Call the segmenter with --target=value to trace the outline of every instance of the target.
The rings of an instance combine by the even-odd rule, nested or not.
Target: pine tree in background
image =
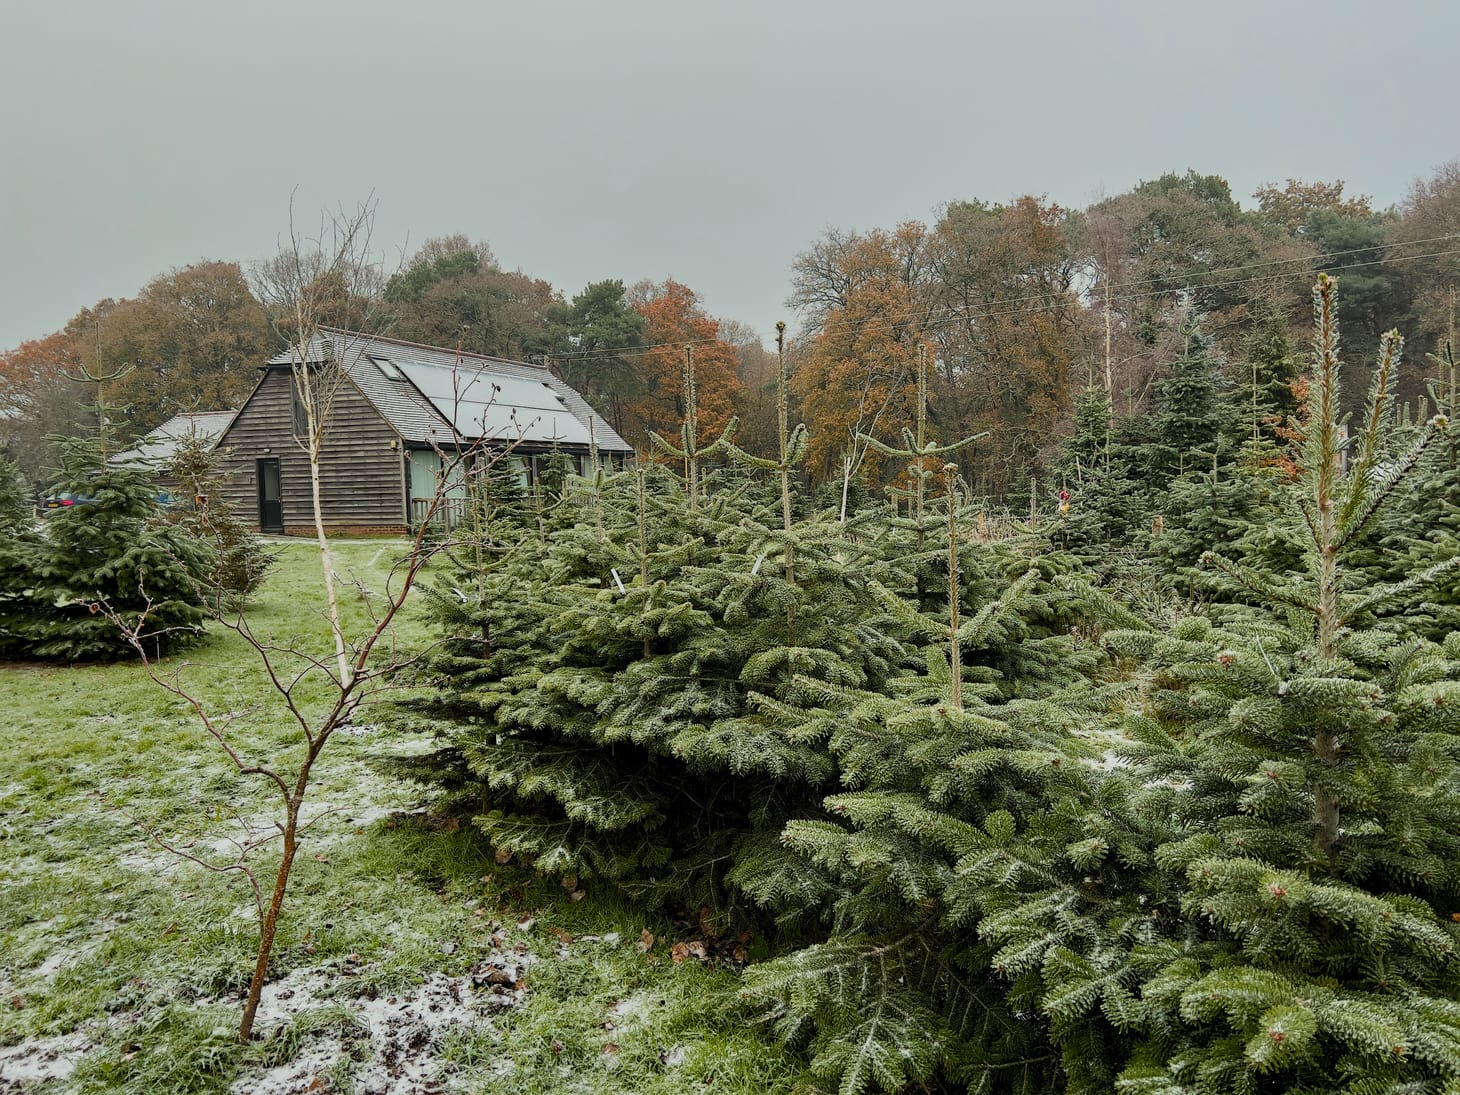
[[[35,512],[34,497],[18,465],[14,462],[0,457],[0,532],[11,534],[28,525],[33,518]]]
[[[43,538],[29,559],[33,567],[24,596],[29,618],[10,627],[26,657],[47,660],[117,659],[135,653],[123,629],[128,629],[151,650],[172,651],[200,638],[208,614],[204,590],[205,576],[213,564],[211,549],[183,529],[160,522],[155,489],[146,471],[103,463],[95,442],[75,438],[62,445],[63,470],[51,493],[68,492],[91,500],[59,511],[47,519]]]
[[[276,558],[234,513],[225,498],[220,452],[191,436],[180,441],[164,471],[177,482],[178,497],[162,517],[166,525],[177,526],[212,549],[213,563],[203,582],[213,613],[240,611],[251,593],[258,589]]]
[[[1237,414],[1231,405],[1222,375],[1222,364],[1209,337],[1204,332],[1200,316],[1188,305],[1183,306],[1176,319],[1184,352],[1167,366],[1166,375],[1155,385],[1153,410],[1149,420],[1148,460],[1154,486],[1162,487],[1188,470],[1210,469],[1230,462],[1234,454]]]
[[[1401,485],[1382,525],[1371,532],[1362,545],[1366,551],[1361,561],[1375,581],[1396,581],[1410,573],[1426,570],[1455,556],[1460,547],[1460,431],[1454,424],[1460,384],[1452,349],[1447,342],[1439,354],[1428,355],[1432,374],[1427,385],[1427,398],[1423,401],[1448,423],[1444,438],[1429,447],[1415,473]],[[1406,624],[1438,642],[1460,626],[1460,571],[1441,576],[1422,604],[1406,614]]]
[[[1091,387],[1075,401],[1073,432],[1062,441],[1051,473],[1054,484],[1068,495],[1064,508],[1048,531],[1049,540],[1084,557],[1107,559],[1112,546],[1131,543],[1133,534],[1149,526],[1154,514],[1144,451],[1145,417],[1129,418],[1115,423],[1109,395],[1104,389]]]
[[[1300,356],[1293,347],[1286,320],[1277,309],[1269,307],[1259,315],[1246,341],[1246,366],[1237,378],[1237,391],[1246,393],[1236,400],[1247,419],[1246,434],[1256,440],[1276,440],[1276,427],[1285,425],[1298,411],[1298,401],[1293,386],[1303,371]]]
[[[1213,469],[1189,471],[1171,482],[1160,497],[1161,522],[1142,538],[1145,554],[1162,581],[1189,598],[1201,598],[1231,586],[1199,565],[1204,554],[1213,550],[1249,550],[1256,554],[1275,550],[1274,529],[1282,514],[1277,496],[1289,487],[1283,470],[1273,460],[1273,446],[1265,442],[1248,442],[1241,447],[1234,463]],[[1295,548],[1287,556],[1294,564],[1300,558]],[[1257,538],[1274,542],[1264,549]]]
[[[35,516],[34,501],[17,465],[6,460],[0,460],[0,657],[17,658],[26,656],[28,649],[25,635],[32,622],[35,610],[28,595],[38,563],[42,542],[34,526]]]

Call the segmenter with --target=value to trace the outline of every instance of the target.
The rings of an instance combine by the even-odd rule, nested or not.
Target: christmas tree
[[[1437,646],[1379,622],[1443,575],[1440,568],[1380,587],[1350,580],[1342,555],[1382,513],[1444,425],[1434,421],[1398,455],[1390,446],[1398,337],[1388,335],[1345,472],[1338,418],[1339,363],[1334,280],[1322,277],[1314,294],[1317,332],[1301,458],[1301,489],[1284,502],[1303,543],[1302,570],[1273,570],[1209,556],[1263,611],[1183,620],[1166,637],[1134,632],[1112,635],[1113,650],[1147,661],[1149,686],[1142,711],[1127,721],[1120,766],[1100,781],[1099,798],[1116,805],[1114,834],[1077,840],[1103,824],[1094,811],[1071,808],[1064,828],[1042,821],[972,876],[987,888],[980,931],[1018,986],[1029,985],[1065,1062],[1070,1090],[1110,1090],[1109,1081],[1085,1065],[1092,1031],[1106,1032],[1106,1045],[1129,1055],[1114,1086],[1130,1092],[1449,1091],[1460,1075],[1460,1011],[1454,910],[1460,902],[1460,747],[1455,736],[1460,642]]]
[[[6,629],[16,647],[27,657],[50,660],[116,659],[134,653],[134,642],[144,644],[150,653],[176,649],[200,638],[207,615],[204,580],[214,561],[210,548],[180,527],[161,522],[155,489],[146,471],[102,462],[97,445],[88,439],[72,439],[62,446],[62,474],[50,489],[53,494],[70,493],[89,501],[60,510],[47,519],[43,535],[21,556],[25,586],[19,601],[10,602]]]

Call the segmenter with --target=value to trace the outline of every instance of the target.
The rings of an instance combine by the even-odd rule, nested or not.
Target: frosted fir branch
[[[988,637],[988,628],[992,622],[1003,613],[1010,603],[1022,595],[1041,576],[1038,568],[1031,568],[1012,583],[999,598],[987,603],[972,617],[957,630],[957,639],[960,644],[983,641]]]
[[[914,455],[910,450],[915,449],[915,444],[900,449],[869,435],[859,433],[856,438],[878,452],[889,457],[906,456]]]
[[[755,456],[726,440],[724,444],[724,451],[732,460],[739,464],[763,470],[772,471],[780,470],[783,466],[778,459],[774,459]]]
[[[922,614],[914,608],[902,597],[893,592],[875,579],[870,579],[867,586],[881,607],[913,635],[932,638],[946,634],[946,625]]]
[[[659,447],[665,454],[678,459],[685,459],[692,456],[697,458],[714,455],[723,450],[738,429],[739,423],[739,416],[732,416],[727,422],[718,438],[708,446],[699,446],[686,432],[685,428],[681,427],[681,439],[684,443],[684,447],[675,447],[656,431],[648,430],[651,441]]]
[[[1403,601],[1411,595],[1433,585],[1441,579],[1460,570],[1460,555],[1456,555],[1419,573],[1375,591],[1349,604],[1345,615],[1348,620],[1364,612],[1370,612],[1384,605],[1403,606],[1395,603]]]
[[[1304,439],[1304,463],[1312,479],[1316,509],[1321,513],[1332,503],[1338,461],[1337,414],[1340,366],[1339,357],[1340,339],[1336,314],[1337,280],[1320,272],[1313,290],[1313,300],[1315,324],[1313,380],[1309,388],[1308,401],[1309,428]],[[1316,539],[1323,540],[1321,533]]]
[[[1072,575],[1056,575],[1051,584],[1063,594],[1080,597],[1094,602],[1105,619],[1126,629],[1142,631],[1152,631],[1151,625],[1131,611],[1116,598],[1106,591]]]
[[[1233,562],[1217,553],[1208,551],[1202,555],[1201,562],[1205,565],[1214,567],[1227,575],[1244,588],[1266,599],[1307,611],[1316,611],[1317,603],[1313,596],[1293,585],[1279,586],[1251,568]]]
[[[1385,423],[1394,399],[1394,388],[1404,340],[1395,329],[1381,336],[1380,353],[1366,407],[1366,422],[1350,472],[1351,485],[1340,520],[1340,528],[1351,526],[1356,512],[1364,507],[1369,488],[1369,473],[1378,460]]]
[[[946,445],[925,444],[920,448],[910,432],[905,429],[904,448],[896,448],[869,435],[860,433],[856,435],[859,441],[888,456],[915,459],[926,457],[928,458],[953,454],[972,443],[987,436],[987,431],[967,437]]]
[[[1300,497],[1297,501],[1298,511],[1315,543],[1320,541],[1321,536],[1318,518],[1313,506],[1312,500],[1306,497]]]
[[[1361,487],[1356,483],[1350,499],[1363,499],[1356,504],[1346,505],[1340,524],[1336,547],[1343,548],[1365,529],[1375,515],[1409,476],[1441,431],[1436,419],[1431,419],[1418,439],[1401,457],[1386,466]]]

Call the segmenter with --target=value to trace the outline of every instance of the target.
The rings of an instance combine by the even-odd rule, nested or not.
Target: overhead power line
[[[1383,264],[1397,264],[1460,254],[1460,247],[1414,254],[1388,254],[1381,258],[1334,264],[1335,259],[1375,251],[1376,245],[1319,254],[1222,267],[1196,273],[1155,275],[1112,284],[1112,291],[1124,301],[1152,299],[1183,288],[1199,290],[1269,284],[1323,270],[1334,274]],[[860,325],[860,331],[888,331],[916,322],[922,331],[955,323],[1035,314],[1048,308],[1049,291],[993,299],[968,309],[936,304],[926,316],[922,310],[887,317]],[[595,348],[550,354],[556,361],[582,361],[598,357],[637,358],[689,346],[718,342],[714,337],[665,342],[626,349]],[[1441,242],[1460,241],[1460,232],[1381,246],[1387,250],[1421,246]],[[1275,267],[1292,267],[1250,277],[1223,278],[1219,275],[1269,269]],[[933,318],[939,312],[947,313],[940,318]]]

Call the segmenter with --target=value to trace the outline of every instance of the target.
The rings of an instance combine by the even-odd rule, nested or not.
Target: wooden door
[[[284,530],[282,508],[279,460],[275,458],[259,458],[257,462],[257,476],[260,532],[282,534]]]

